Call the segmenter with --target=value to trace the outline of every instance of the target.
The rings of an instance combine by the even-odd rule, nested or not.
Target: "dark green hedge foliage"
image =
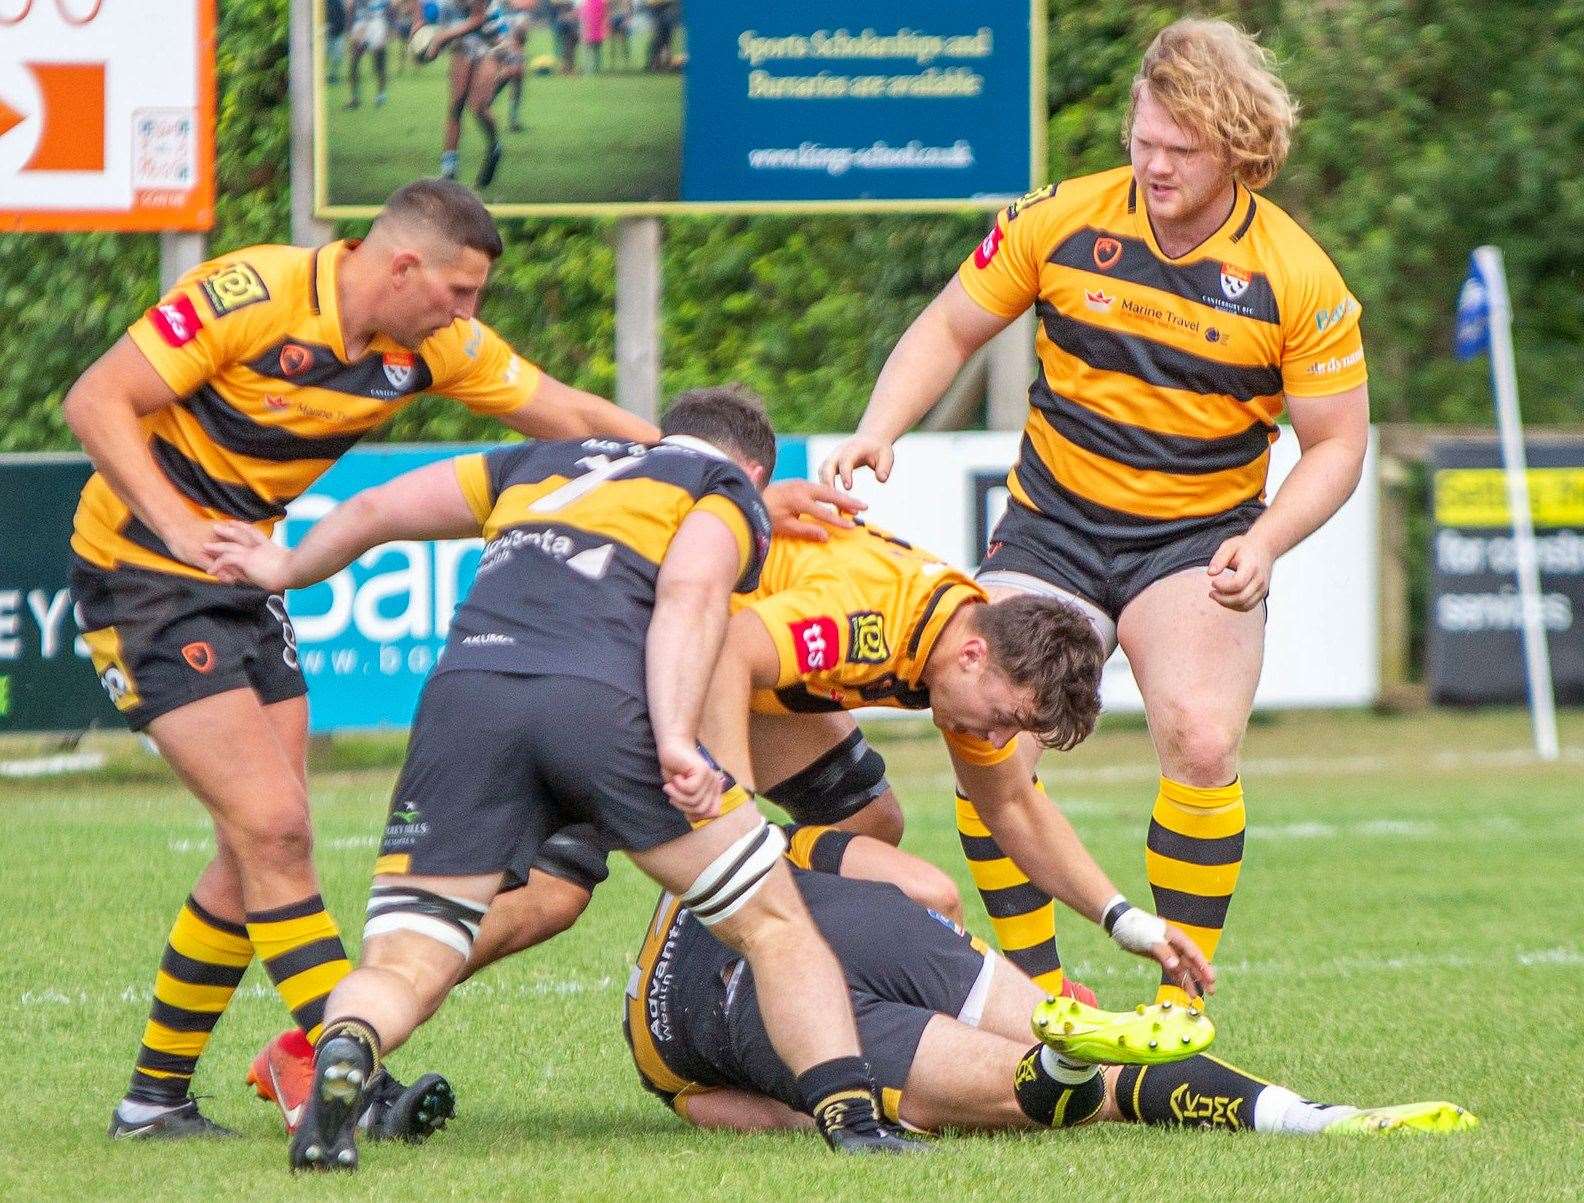
[[[1293,158],[1271,194],[1314,232],[1364,303],[1373,404],[1380,419],[1485,422],[1490,397],[1484,363],[1454,364],[1447,354],[1451,310],[1471,247],[1488,240],[1504,247],[1511,276],[1523,406],[1530,421],[1560,423],[1584,419],[1584,104],[1584,0],[1537,5],[1527,0],[1312,0],[1301,4],[1270,1],[1208,7],[1263,32],[1306,110]],[[666,391],[724,378],[742,379],[772,397],[776,422],[788,432],[851,428],[890,345],[978,239],[985,214],[944,216],[682,219],[666,223],[664,361]],[[158,248],[153,236],[0,236],[0,451],[70,447],[58,405],[71,380],[156,297]],[[484,316],[555,375],[608,396],[613,389],[613,252],[608,222],[513,222]],[[287,238],[286,0],[221,0],[219,200],[212,250]],[[1049,167],[1052,178],[1119,164],[1118,130],[1129,78],[1147,38],[1181,9],[1124,0],[1049,0]],[[422,403],[405,412],[388,434],[404,440],[482,436],[489,427],[447,403]]]

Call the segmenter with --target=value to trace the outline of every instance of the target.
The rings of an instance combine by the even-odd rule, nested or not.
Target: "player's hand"
[[[849,516],[867,508],[867,502],[824,483],[805,480],[784,480],[765,487],[763,497],[771,518],[773,533],[778,536],[817,542],[828,541],[830,528],[847,529],[855,525]]]
[[[230,521],[215,524],[212,539],[204,548],[214,559],[213,575],[224,584],[253,584],[271,593],[280,593],[289,586],[289,570],[290,552],[251,526],[241,522]]]
[[[1201,951],[1186,934],[1155,915],[1130,905],[1115,921],[1110,934],[1119,947],[1136,955],[1153,959],[1161,966],[1169,980],[1180,987],[1191,997],[1199,997],[1214,992],[1215,971]]]
[[[194,516],[176,528],[161,530],[160,535],[174,557],[179,561],[212,573],[215,565],[215,556],[209,545],[215,537],[217,524]]]
[[[876,436],[857,433],[840,444],[820,466],[819,479],[830,486],[839,479],[844,489],[852,489],[854,474],[858,468],[867,466],[872,470],[877,481],[884,483],[890,475],[894,461],[894,451],[891,443]]]
[[[1251,611],[1268,595],[1275,556],[1263,542],[1251,533],[1227,539],[1220,545],[1206,570],[1209,577],[1211,598],[1224,607],[1238,611]]]
[[[699,750],[695,744],[679,741],[663,742],[658,748],[664,791],[671,802],[693,823],[718,818],[722,792],[721,772]]]
[[[1166,938],[1150,947],[1149,954],[1158,962],[1169,977],[1192,998],[1199,998],[1213,993],[1215,989],[1215,969],[1192,940],[1178,928],[1167,925]]]

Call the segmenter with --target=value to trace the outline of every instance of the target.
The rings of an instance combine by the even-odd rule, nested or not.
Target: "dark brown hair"
[[[478,197],[466,187],[450,180],[435,178],[414,181],[397,190],[387,201],[380,218],[422,227],[461,247],[471,248],[485,254],[493,261],[503,253],[503,243],[493,218]]]
[[[1092,733],[1100,708],[1100,681],[1107,653],[1088,619],[1074,607],[1058,599],[1022,594],[990,604],[972,606],[969,612],[975,631],[986,639],[992,664],[1018,688],[1030,690],[1034,696],[1033,709],[1023,726],[1047,747],[1068,751]]]
[[[743,384],[730,384],[687,390],[673,398],[660,422],[663,435],[688,435],[701,439],[729,454],[762,465],[768,479],[774,470],[777,452],[774,432],[769,422],[764,399]]]

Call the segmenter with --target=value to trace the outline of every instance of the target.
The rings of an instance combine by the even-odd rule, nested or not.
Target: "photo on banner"
[[[1042,182],[1044,111],[1044,0],[776,0],[749,5],[675,0],[316,0],[316,211],[326,219],[372,216],[389,193],[414,178],[445,173],[479,190],[497,216],[646,214],[819,209],[936,209],[1003,204]]]

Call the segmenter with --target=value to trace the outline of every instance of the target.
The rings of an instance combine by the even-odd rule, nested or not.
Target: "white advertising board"
[[[1271,591],[1264,668],[1255,704],[1261,708],[1353,706],[1371,704],[1379,694],[1377,488],[1373,437],[1361,482],[1352,497],[1322,529],[1278,562]],[[869,503],[868,519],[957,563],[974,567],[983,555],[980,530],[992,527],[1006,501],[1004,488],[988,487],[991,473],[1003,475],[1017,454],[1021,434],[1010,432],[969,432],[948,434],[914,433],[898,442],[894,471],[888,484],[879,485],[864,471],[853,490]],[[1143,703],[1121,650],[1107,664],[1103,687],[1104,707],[1114,711],[1141,711]],[[1273,496],[1298,458],[1297,441],[1288,428],[1272,450],[1269,494]],[[807,444],[811,474],[844,436],[811,436]]]
[[[214,0],[0,0],[0,230],[202,230],[212,225],[214,109]]]

